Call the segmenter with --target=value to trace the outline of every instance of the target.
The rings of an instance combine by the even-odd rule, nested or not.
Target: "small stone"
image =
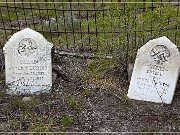
[[[30,97],[23,97],[22,100],[24,102],[29,102],[33,99]]]
[[[35,112],[38,114],[43,114],[47,112],[48,110],[48,105],[45,103],[44,103],[37,105],[35,108]]]
[[[52,75],[52,83],[56,83],[55,82],[57,78],[57,73],[53,72]]]
[[[128,81],[132,80],[131,79],[132,74],[134,65],[134,63],[129,63],[128,66]]]
[[[8,118],[4,115],[0,113],[0,121],[7,121]]]

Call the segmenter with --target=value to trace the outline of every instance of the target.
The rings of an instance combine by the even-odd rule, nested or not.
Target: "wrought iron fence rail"
[[[33,7],[32,5],[29,7],[24,7],[24,5],[20,7],[21,6],[9,6],[8,4],[6,5],[0,5],[1,8],[8,8],[6,7],[14,9],[16,8],[17,9],[22,9],[26,10],[24,9],[40,10],[51,10],[55,11],[53,10],[62,11],[105,11],[114,10],[112,9],[106,9],[108,8],[100,9],[95,9],[97,8],[93,9],[73,9],[73,8],[71,9],[57,8],[58,7],[54,8],[48,8],[50,7],[44,8],[39,7],[37,8],[38,7]],[[153,6],[149,6],[145,7],[147,6],[137,8],[137,10],[153,9],[155,9],[161,7],[161,8],[170,6],[173,7],[179,7],[180,5],[180,3],[178,2],[172,4],[171,2],[168,6],[166,5]],[[120,8],[118,9],[123,11],[126,9],[122,8]],[[30,3],[28,4],[32,4],[34,3]],[[162,4],[160,3],[158,3],[158,4]],[[120,4],[122,4],[121,2]],[[124,2],[123,4],[125,4]],[[113,2],[112,3],[113,5]],[[163,4],[163,1],[162,3]]]
[[[112,31],[114,32],[110,31],[101,31],[103,32],[95,31],[86,31],[88,32],[84,31],[74,31],[74,34],[91,34],[89,35],[93,34],[91,35],[98,34],[108,34],[112,33],[117,34],[122,32],[126,32],[129,30],[124,30],[122,31]],[[172,30],[176,30],[180,29],[180,27],[176,26],[172,26],[174,27],[163,28],[157,29],[159,30],[151,29],[147,29],[142,31],[140,30],[134,30],[131,32],[148,32],[159,31],[164,32],[162,31]],[[60,33],[59,34],[65,33],[66,34],[72,34],[72,31],[56,31],[50,30],[52,31],[48,30],[50,31],[46,30],[35,30],[38,32],[44,32],[49,33],[56,34]],[[23,29],[11,28],[13,27],[9,28],[5,27],[6,28],[0,27],[0,30],[10,30],[19,31]],[[131,31],[130,29],[129,31]]]

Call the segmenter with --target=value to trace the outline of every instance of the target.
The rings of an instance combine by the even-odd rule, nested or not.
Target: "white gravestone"
[[[38,92],[49,91],[52,85],[52,72],[51,53],[51,49],[53,46],[53,44],[49,43],[41,34],[28,28],[27,28],[14,34],[5,45],[3,49],[4,50],[5,58],[6,83],[8,87],[7,92],[9,94],[28,94]]]
[[[131,99],[141,100],[154,102],[158,103],[162,103],[171,104],[174,94],[178,77],[180,64],[180,56],[179,51],[176,45],[171,42],[168,38],[164,36],[157,39],[151,40],[139,49],[136,58],[132,76],[127,96]]]

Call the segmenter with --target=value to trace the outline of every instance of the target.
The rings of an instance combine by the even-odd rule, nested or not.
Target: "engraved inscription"
[[[168,59],[166,58],[170,57],[170,52],[168,48],[166,46],[162,45],[158,45],[156,46],[151,50],[150,55],[154,60],[156,63],[157,64],[164,64]]]
[[[46,77],[46,73],[48,68],[47,66],[33,65],[35,66],[25,66],[21,65],[21,66],[10,67],[9,70],[12,71],[12,75],[14,76],[13,79],[14,81],[10,83],[10,85],[23,86],[29,87],[30,86],[37,86],[37,84],[39,84],[38,86],[41,86],[41,83],[39,81],[43,82]]]
[[[138,87],[140,90],[144,90],[145,89],[147,93],[153,94],[154,92],[158,92],[157,93],[162,100],[162,96],[167,93],[167,91],[170,86],[170,84],[166,82],[162,81],[162,77],[163,78],[165,74],[167,74],[168,71],[169,70],[164,67],[163,66],[150,64],[151,65],[147,65],[147,69],[146,72],[147,76],[142,77],[138,77],[136,78],[137,82],[138,83],[136,83]]]
[[[163,71],[168,71],[165,67],[157,65],[153,65],[151,64],[147,66],[149,67],[148,70],[145,72],[148,74],[156,76],[160,76],[160,77],[164,75],[165,72]]]

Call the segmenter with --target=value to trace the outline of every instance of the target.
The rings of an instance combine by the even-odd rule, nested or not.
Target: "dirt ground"
[[[0,97],[0,132],[18,132],[22,131],[29,132],[99,132],[103,133],[118,132],[180,132],[180,86],[178,83],[175,93],[172,104],[170,105],[131,100],[127,98],[128,87],[129,83],[124,74],[128,73],[122,73],[118,69],[108,73],[105,77],[100,80],[94,80],[87,77],[87,65],[91,60],[54,56],[53,59],[53,75],[55,79],[50,93],[46,93],[37,95],[22,95],[18,96],[14,95],[12,96],[5,94],[5,88],[6,90],[4,72],[3,59],[1,59],[1,71],[0,90],[1,88]],[[31,97],[31,101],[23,101],[23,97]]]

